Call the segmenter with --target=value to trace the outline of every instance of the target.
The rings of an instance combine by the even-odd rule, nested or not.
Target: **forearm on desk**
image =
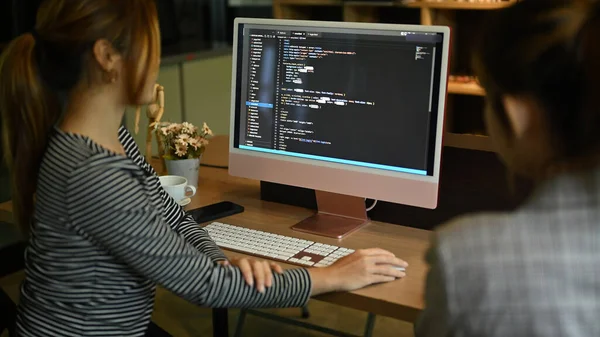
[[[201,227],[195,221],[189,214],[186,214],[177,226],[174,227],[174,230],[181,234],[190,244],[216,262],[227,260],[227,258],[223,252],[212,239],[206,230]]]
[[[229,270],[227,277],[217,277],[219,283],[212,283],[212,290],[208,291],[203,300],[205,306],[216,308],[264,308],[287,307],[300,307],[305,306],[311,295],[311,277],[305,269],[296,269],[288,270],[281,274],[274,273],[272,286],[265,289],[265,293],[261,293],[254,287],[246,284],[238,267],[231,266],[226,267],[221,267]],[[243,286],[238,286],[241,282]]]
[[[161,189],[161,196],[164,208],[163,214],[166,221],[172,229],[184,237],[187,242],[188,242],[198,250],[206,255],[215,262],[224,260],[228,260],[220,249],[205,230],[197,224],[193,217],[185,212],[183,208],[167,195],[165,191]]]
[[[69,219],[69,226],[86,239],[100,246],[116,260],[130,268],[132,272],[144,277],[195,304],[211,307],[294,307],[304,305],[310,296],[311,280],[306,270],[299,269],[288,271],[281,275],[275,274],[272,286],[262,293],[246,283],[239,268],[231,266],[226,267],[216,264],[205,254],[198,251],[197,246],[203,246],[199,241],[208,240],[208,236],[202,237],[203,230],[193,221],[184,221],[184,217],[168,217],[172,222],[172,226],[166,223],[164,213],[156,208],[154,202],[146,193],[147,188],[126,171],[119,168],[106,167],[92,171],[74,170],[80,174],[85,174],[90,180],[90,185],[96,185],[110,177],[115,185],[115,192],[106,191],[102,193],[88,193],[85,185],[71,184],[67,192],[67,200],[81,200],[82,204],[91,205],[83,211],[79,208],[67,208],[66,213]],[[121,194],[117,193],[118,186],[128,186],[131,193]],[[76,174],[70,181],[79,181],[84,180]],[[82,166],[90,164],[83,162]],[[106,198],[109,194],[114,197]]]

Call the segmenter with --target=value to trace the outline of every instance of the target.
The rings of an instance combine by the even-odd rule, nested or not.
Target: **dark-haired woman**
[[[498,152],[510,170],[537,181],[537,188],[527,202],[512,213],[483,214],[461,218],[438,231],[428,256],[431,267],[426,289],[426,308],[416,329],[416,336],[511,336],[543,337],[562,336],[579,337],[600,336],[600,36],[600,5],[598,1],[576,0],[524,0],[501,12],[490,22],[475,56],[476,71],[486,91],[489,105],[485,114],[488,130]]]

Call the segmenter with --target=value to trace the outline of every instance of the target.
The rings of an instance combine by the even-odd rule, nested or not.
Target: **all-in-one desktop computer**
[[[404,25],[256,19],[236,19],[234,39],[229,172],[235,176],[315,189],[319,213],[292,227],[297,230],[339,238],[361,227],[367,220],[365,198],[428,208],[437,207],[445,104],[450,33],[448,27]]]

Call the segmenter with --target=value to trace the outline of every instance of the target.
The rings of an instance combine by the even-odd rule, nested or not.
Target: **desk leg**
[[[376,315],[372,313],[368,313],[367,323],[366,323],[364,335],[362,336],[367,337],[372,337],[375,324]]]
[[[218,309],[214,308],[212,311],[213,336],[214,337],[229,337],[228,326],[228,309]]]

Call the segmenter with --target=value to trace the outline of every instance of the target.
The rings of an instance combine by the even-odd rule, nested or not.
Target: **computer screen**
[[[242,24],[238,29],[238,96],[234,146],[240,149],[419,175],[433,176],[441,71],[444,34],[440,33],[405,30],[370,30],[329,27],[271,26],[260,24]]]
[[[235,176],[318,190],[317,197],[326,193],[357,198],[368,198],[428,208],[437,207],[449,53],[450,28],[440,26],[432,26],[238,18],[235,23],[232,84],[229,172]]]

